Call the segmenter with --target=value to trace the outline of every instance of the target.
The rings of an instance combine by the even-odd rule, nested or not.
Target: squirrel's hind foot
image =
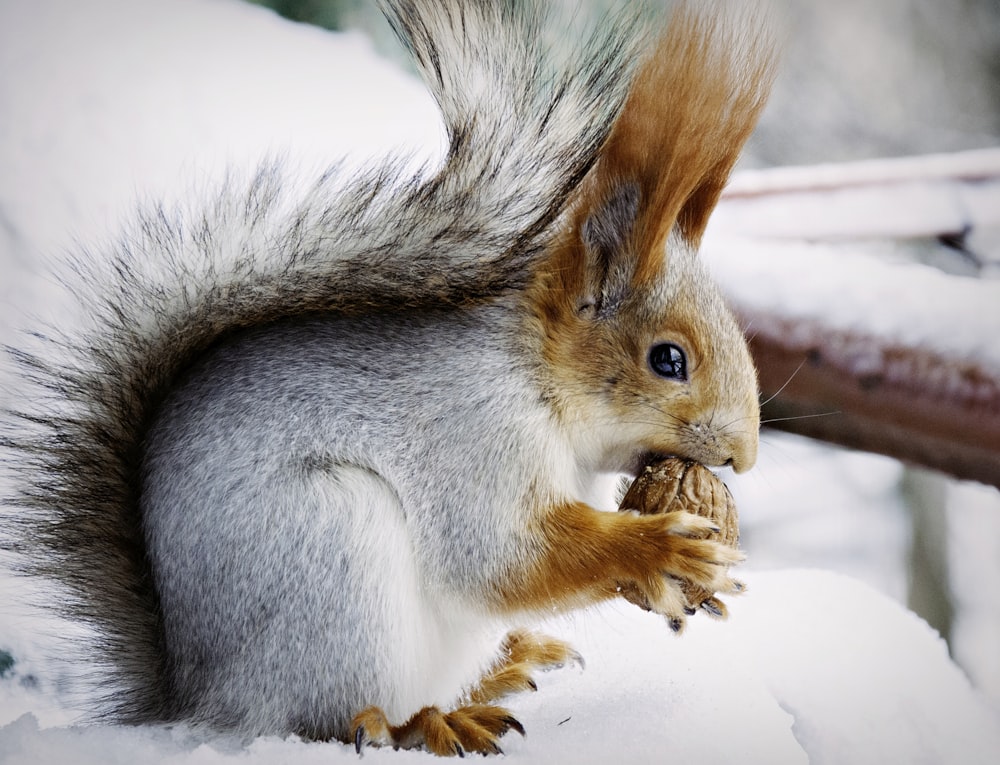
[[[474,703],[486,703],[514,693],[538,689],[531,675],[533,670],[547,670],[574,664],[584,667],[584,658],[565,641],[524,630],[514,630],[507,635],[501,645],[498,659],[469,694],[468,699]]]
[[[503,753],[497,741],[511,729],[524,736],[524,727],[507,709],[487,703],[515,693],[538,689],[531,676],[532,670],[546,670],[574,664],[584,667],[583,657],[564,641],[524,630],[514,630],[507,635],[501,645],[498,659],[466,697],[468,704],[446,713],[433,706],[424,707],[403,724],[396,726],[390,725],[383,711],[377,707],[369,707],[355,716],[350,725],[351,737],[359,754],[368,745],[408,749],[422,748],[441,756],[463,756],[467,752],[476,752],[486,755]]]
[[[501,707],[482,704],[470,704],[446,713],[433,706],[424,707],[399,727],[390,725],[383,711],[377,707],[369,707],[355,716],[349,726],[357,752],[361,753],[364,746],[369,745],[408,749],[421,748],[440,756],[463,756],[467,752],[475,752],[485,755],[503,753],[497,740],[512,729],[524,736],[524,727],[509,711]]]

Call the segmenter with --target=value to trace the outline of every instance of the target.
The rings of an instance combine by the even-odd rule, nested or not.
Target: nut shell
[[[736,505],[726,485],[713,473],[700,463],[675,457],[665,457],[651,461],[631,484],[619,506],[619,511],[638,511],[641,515],[682,511],[705,517],[714,521],[720,531],[711,538],[736,549],[739,544],[739,523]],[[711,592],[684,581],[681,586],[689,602],[695,607],[700,606],[713,615],[723,617],[727,614],[724,605]],[[625,587],[621,593],[628,599],[644,608],[648,607],[633,588]]]
[[[706,517],[716,522],[720,529],[717,539],[725,544],[735,547],[739,544],[739,529],[737,509],[728,488],[716,475],[698,462],[673,457],[656,459],[647,465],[631,485],[620,503],[619,509],[637,511],[641,514],[649,514],[682,511]]]

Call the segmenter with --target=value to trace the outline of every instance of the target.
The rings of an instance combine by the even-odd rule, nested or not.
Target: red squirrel
[[[742,332],[696,254],[707,220],[768,95],[775,59],[764,25],[742,11],[735,20],[682,3],[659,34],[633,12],[610,19],[572,56],[555,57],[541,44],[542,4],[485,0],[385,0],[384,11],[441,107],[450,145],[440,168],[414,174],[394,159],[351,176],[332,169],[304,193],[291,192],[279,166],[265,165],[244,187],[232,182],[204,209],[147,209],[101,257],[68,260],[64,277],[93,321],[83,326],[35,332],[32,346],[11,351],[25,395],[3,418],[2,446],[14,479],[8,502],[20,515],[4,542],[22,556],[24,570],[61,584],[63,612],[96,629],[95,660],[108,671],[101,715],[125,723],[186,721],[240,734],[290,734],[370,745],[421,746],[439,755],[500,752],[499,737],[522,726],[497,700],[532,686],[532,671],[576,659],[568,644],[517,628],[537,617],[618,597],[625,581],[677,632],[701,604],[686,602],[682,583],[725,594],[737,587],[728,570],[741,554],[711,538],[711,521],[685,513],[602,513],[582,500],[604,475],[636,472],[652,455],[673,455],[745,472],[756,460],[759,420],[756,374]],[[500,650],[483,641],[510,628]]]

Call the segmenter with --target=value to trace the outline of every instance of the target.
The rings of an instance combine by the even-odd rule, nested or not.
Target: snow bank
[[[350,151],[354,162],[401,144],[419,156],[432,157],[440,146],[440,126],[423,89],[374,55],[364,40],[289,24],[257,8],[222,0],[92,0],[87,3],[39,0],[32,3],[0,3],[0,113],[16,117],[0,121],[0,263],[9,300],[32,294],[22,281],[46,251],[112,227],[137,196],[168,194],[202,184],[229,162],[243,168],[267,153],[286,153],[301,164],[321,163]],[[886,598],[851,580],[821,572],[782,572],[748,576],[750,593],[733,602],[727,624],[696,616],[683,638],[674,637],[659,619],[626,605],[609,606],[558,621],[549,630],[572,640],[587,657],[587,670],[568,669],[540,676],[538,693],[511,699],[510,706],[529,729],[527,739],[508,734],[502,743],[512,761],[581,763],[682,761],[700,763],[994,763],[1000,756],[996,720],[948,657],[942,643],[922,622]],[[36,624],[14,613],[10,580],[0,579],[0,644],[15,647],[20,674],[0,680],[0,762],[6,763],[314,763],[357,759],[350,747],[265,738],[245,743],[179,728],[126,728],[72,724],[72,713],[61,705],[57,674],[35,650]],[[420,753],[370,751],[366,762],[427,761]],[[37,687],[25,682],[25,666],[39,675]]]
[[[723,624],[698,614],[682,637],[675,637],[660,618],[619,603],[555,621],[546,630],[572,640],[588,662],[585,670],[571,667],[538,676],[539,692],[510,698],[509,706],[528,729],[526,739],[511,733],[501,742],[509,760],[528,763],[689,762],[722,765],[735,762],[766,765],[841,763],[884,765],[888,763],[994,763],[1000,751],[1000,732],[986,707],[948,657],[944,643],[923,622],[891,600],[854,580],[827,572],[802,570],[749,575],[747,595],[730,601],[731,619]],[[48,698],[5,682],[0,687],[0,761],[13,765],[53,762],[198,764],[357,761],[352,746],[264,738],[245,744],[176,727],[40,726],[31,710],[52,705]],[[366,762],[409,762],[426,754],[369,749]]]

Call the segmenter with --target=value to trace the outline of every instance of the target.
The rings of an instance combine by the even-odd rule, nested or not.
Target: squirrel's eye
[[[671,343],[662,343],[652,347],[649,353],[649,363],[654,372],[663,378],[681,381],[687,381],[687,365],[685,353],[679,346]]]

